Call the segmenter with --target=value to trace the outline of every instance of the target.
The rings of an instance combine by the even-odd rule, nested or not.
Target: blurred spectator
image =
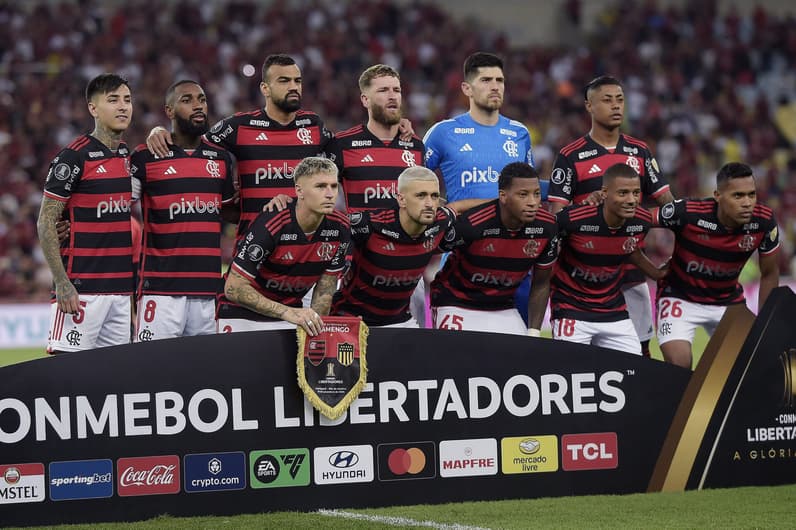
[[[356,88],[350,81],[367,65],[382,62],[401,70],[406,114],[421,137],[432,123],[467,110],[460,88],[462,60],[476,49],[503,55],[509,74],[505,114],[524,119],[532,133],[541,175],[549,175],[552,154],[589,126],[582,110],[581,86],[600,73],[622,78],[628,89],[627,130],[651,144],[678,197],[710,195],[712,177],[723,162],[745,160],[766,183],[766,202],[775,208],[783,233],[783,272],[788,270],[796,226],[796,153],[792,118],[796,91],[796,23],[793,16],[773,16],[759,6],[746,16],[734,10],[720,16],[715,0],[662,6],[656,3],[619,1],[589,24],[594,32],[577,31],[585,25],[581,1],[562,1],[558,20],[567,39],[563,47],[512,48],[507,36],[473,19],[460,20],[443,9],[444,2],[373,0],[309,0],[304,2],[235,0],[209,2],[137,0],[121,3],[95,0],[15,2],[0,0],[0,223],[0,298],[46,301],[49,281],[35,235],[35,218],[48,163],[60,147],[90,128],[81,89],[91,77],[104,71],[116,71],[130,79],[136,99],[136,115],[126,136],[132,146],[143,141],[145,132],[161,122],[164,79],[197,78],[214,97],[210,105],[216,118],[260,105],[259,76],[247,77],[241,72],[248,63],[258,72],[263,55],[285,51],[300,61],[306,86],[304,106],[320,113],[332,130],[346,129],[364,118]],[[223,254],[229,259],[230,238]]]

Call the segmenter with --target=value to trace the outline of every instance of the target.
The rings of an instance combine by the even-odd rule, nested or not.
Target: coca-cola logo
[[[128,467],[121,475],[120,482],[120,486],[168,484],[174,484],[174,465],[157,465],[149,469],[137,469],[134,467]]]
[[[179,457],[175,455],[164,456],[121,458],[117,461],[118,487],[118,495],[123,496],[166,494],[178,493],[180,489],[180,466]]]

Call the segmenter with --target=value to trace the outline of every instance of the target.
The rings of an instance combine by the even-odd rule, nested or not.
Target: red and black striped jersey
[[[164,158],[155,158],[144,145],[138,147],[131,157],[131,175],[141,182],[141,199],[144,229],[142,257],[139,274],[138,294],[213,297],[219,293],[221,275],[221,255],[220,244],[222,203],[232,201],[234,190],[231,157],[227,151],[204,141],[195,149],[185,150],[175,145],[170,146],[171,152]]]
[[[551,175],[548,196],[548,201],[569,204],[581,204],[592,192],[600,190],[602,186],[602,175],[610,167],[618,163],[623,163],[633,168],[640,176],[641,191],[644,196],[655,198],[669,190],[669,183],[662,174],[654,157],[647,145],[642,141],[620,133],[616,147],[611,151],[595,142],[588,134],[563,147],[556,157]]]
[[[424,148],[422,141],[415,136],[409,141],[402,141],[398,135],[386,144],[378,138],[364,125],[358,125],[350,129],[337,134],[329,144],[327,156],[336,163],[345,196],[347,211],[352,212],[368,210],[391,208],[395,205],[394,197],[397,191],[397,178],[405,168],[423,164]]]
[[[561,243],[557,264],[551,283],[551,313],[553,319],[565,318],[595,322],[609,322],[628,318],[624,297],[620,289],[624,264],[628,261],[628,255],[641,246],[652,224],[651,214],[643,208],[638,208],[633,218],[627,219],[621,227],[614,229],[609,228],[604,217],[603,206],[577,205],[562,210],[557,214]]]
[[[437,212],[435,221],[418,237],[411,237],[403,229],[400,223],[398,208],[383,210],[358,212],[351,214],[351,225],[354,248],[351,266],[344,277],[342,286],[333,299],[332,314],[361,316],[367,325],[382,326],[404,322],[410,319],[409,307],[411,296],[433,254],[439,252],[440,245],[446,237],[452,239],[455,235],[452,229],[456,216],[453,210],[441,206]]]
[[[80,294],[131,294],[134,288],[133,281],[132,244],[130,207],[132,191],[129,164],[129,154],[127,146],[121,143],[115,153],[93,136],[87,134],[80,137],[58,153],[51,163],[44,188],[44,197],[67,203],[64,216],[70,223],[70,237],[61,244],[61,255],[67,275]]]
[[[444,306],[455,306],[481,310],[502,310],[514,307],[514,293],[532,268],[552,268],[558,254],[558,227],[555,217],[547,211],[539,210],[535,220],[516,230],[510,230],[504,227],[500,218],[500,204],[498,200],[494,200],[468,211],[458,218],[455,227],[456,238],[452,241],[443,243],[443,249],[452,249],[442,269],[431,284],[431,305],[435,307]]]
[[[255,220],[248,231],[240,241],[232,266],[240,274],[247,277],[260,294],[270,299],[292,307],[301,307],[303,297],[324,273],[341,273],[346,265],[346,258],[351,240],[350,221],[345,214],[336,211],[326,216],[312,235],[306,235],[297,222],[294,202],[285,209],[280,212],[263,212]],[[219,307],[219,318],[240,318],[259,321],[277,320],[253,312],[232,303],[222,296]]]
[[[741,303],[745,301],[742,287],[738,280],[741,270],[755,250],[764,255],[778,252],[780,244],[777,223],[771,208],[761,204],[755,206],[750,222],[731,230],[722,225],[717,216],[718,204],[714,199],[678,200],[660,207],[658,215],[658,223],[675,231],[675,245],[667,275],[659,282],[658,296],[670,296],[701,304],[722,305]]]
[[[319,116],[312,112],[299,110],[291,123],[284,125],[272,119],[261,108],[250,112],[235,114],[216,123],[206,134],[206,139],[230,151],[236,158],[239,184],[241,215],[238,227],[238,237],[245,233],[252,220],[257,217],[266,203],[278,194],[285,194],[295,198],[293,175],[294,167],[305,157],[323,155],[333,134],[327,130]]]

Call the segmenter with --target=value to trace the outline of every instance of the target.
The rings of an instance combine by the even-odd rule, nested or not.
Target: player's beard
[[[204,134],[208,131],[208,122],[206,114],[202,123],[194,123],[190,118],[186,119],[179,116],[175,116],[175,119],[178,130],[184,135],[190,137],[198,137]]]
[[[485,104],[480,103],[476,103],[476,106],[484,111],[489,112],[493,112],[497,111],[501,108],[502,104],[502,100],[499,102],[495,102],[488,100]]]
[[[482,110],[489,113],[497,111],[501,108],[504,98],[501,96],[498,101],[496,101],[490,97],[488,97],[492,94],[488,94],[482,101],[475,100],[475,105]]]
[[[389,127],[400,123],[402,116],[400,107],[395,113],[388,113],[385,107],[377,105],[373,105],[371,109],[374,121],[381,124]]]
[[[287,94],[282,100],[273,99],[274,105],[281,110],[286,113],[290,113],[298,111],[301,107],[301,95],[299,94],[297,99],[288,100],[287,96],[292,94]]]

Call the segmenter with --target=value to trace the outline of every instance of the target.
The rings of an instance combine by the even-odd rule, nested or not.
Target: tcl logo
[[[571,434],[562,436],[562,468],[567,471],[594,469],[613,469],[618,467],[618,449],[616,433],[591,433],[587,434]]]
[[[167,494],[179,493],[180,487],[180,469],[179,457],[175,455],[129,458],[122,458],[117,461],[117,473],[119,478],[118,491],[119,496],[129,496]]]

